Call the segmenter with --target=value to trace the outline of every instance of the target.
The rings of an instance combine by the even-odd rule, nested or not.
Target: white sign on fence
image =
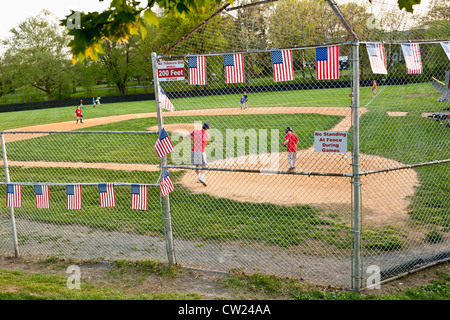
[[[346,153],[347,151],[347,135],[348,135],[346,131],[316,131],[314,134],[314,140],[315,152]]]
[[[185,76],[184,61],[180,60],[182,61],[162,61],[158,62],[157,69],[158,67],[158,79],[161,81],[173,81],[184,80]]]

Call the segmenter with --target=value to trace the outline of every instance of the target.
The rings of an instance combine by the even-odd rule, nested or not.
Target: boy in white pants
[[[287,156],[289,167],[288,172],[292,172],[295,168],[296,164],[297,145],[299,141],[299,140],[296,134],[294,134],[292,128],[288,126],[285,131],[286,135],[285,140],[282,144],[283,146],[287,147]]]

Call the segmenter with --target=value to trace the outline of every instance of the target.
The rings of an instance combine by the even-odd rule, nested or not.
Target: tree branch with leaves
[[[158,15],[151,9],[156,5],[163,10],[164,13],[184,17],[185,15],[203,8],[209,3],[221,3],[222,0],[148,0],[144,1],[128,0],[112,0],[108,9],[100,13],[94,12],[80,13],[80,28],[71,28],[68,33],[74,38],[69,44],[72,55],[72,62],[82,61],[88,57],[96,61],[99,55],[104,53],[102,46],[103,41],[122,42],[127,42],[130,37],[134,35],[139,35],[144,39],[147,35],[147,26],[153,25],[158,26]],[[62,26],[67,26],[74,15],[76,11],[72,11],[66,18],[60,21]]]

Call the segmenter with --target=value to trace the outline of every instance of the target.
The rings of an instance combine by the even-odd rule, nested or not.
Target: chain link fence
[[[282,0],[255,2],[237,2],[220,8],[185,37],[156,56],[158,61],[183,61],[185,81],[156,81],[155,90],[162,89],[176,110],[160,112],[158,126],[149,126],[146,132],[3,132],[11,183],[23,184],[24,207],[14,209],[20,253],[26,255],[50,255],[88,259],[168,259],[187,267],[221,271],[258,272],[299,278],[316,283],[358,288],[369,285],[371,266],[377,267],[383,280],[449,258],[449,166],[450,104],[444,97],[448,93],[450,62],[441,44],[450,39],[450,20],[438,13],[449,6],[444,1],[432,1],[430,5],[411,14],[398,10],[391,1],[346,1]],[[210,126],[206,149],[207,167],[203,168],[205,185],[200,183],[191,159],[191,133],[207,122]],[[339,46],[338,79],[317,80],[316,49],[324,46]],[[275,81],[271,52],[288,49],[292,55],[293,80]],[[408,74],[401,45],[411,41],[420,45],[422,74]],[[224,55],[243,54],[244,82],[229,83],[224,66]],[[368,42],[384,43],[387,74],[373,74],[367,49]],[[140,211],[130,209],[130,184],[149,184],[148,210]],[[206,85],[189,85],[189,58],[198,56],[206,57]],[[83,210],[66,210],[65,187],[67,183],[83,185]],[[11,212],[2,207],[0,252],[12,252]],[[35,209],[33,185],[37,183],[51,184],[51,209]],[[117,207],[99,208],[98,183],[115,183]],[[174,145],[174,151],[161,161],[152,149],[163,126]],[[287,126],[299,137],[294,170],[284,143]],[[159,189],[161,166],[169,171],[175,186],[169,196],[162,198]]]
[[[157,166],[157,157],[148,152],[148,146],[154,144],[156,139],[155,132],[85,132],[81,131],[55,132],[16,132],[10,131],[1,133],[4,142],[3,163],[7,173],[3,184],[10,183],[20,185],[22,190],[22,206],[9,209],[5,206],[6,202],[2,202],[1,224],[2,228],[0,246],[1,252],[8,254],[14,253],[14,232],[11,226],[11,213],[15,218],[17,246],[20,255],[40,258],[50,256],[80,259],[141,259],[145,258],[164,260],[166,256],[164,229],[161,212],[160,192],[158,186],[160,175]],[[148,189],[148,209],[144,210],[131,209],[132,194],[131,189],[133,185],[146,185]],[[115,207],[100,207],[99,183],[115,183]],[[81,185],[81,209],[77,210],[67,209],[66,185]],[[36,208],[35,185],[48,186],[50,208]],[[7,188],[1,188],[2,197],[6,199]]]

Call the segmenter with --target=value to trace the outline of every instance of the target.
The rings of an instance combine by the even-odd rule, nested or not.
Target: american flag
[[[147,196],[148,192],[148,187],[145,185],[132,184],[131,189],[131,209],[146,210],[147,210],[148,206]]]
[[[102,183],[98,185],[99,196],[100,202],[100,207],[115,207],[116,205],[115,192],[114,188],[114,184],[110,183]]]
[[[159,158],[161,158],[174,150],[174,147],[167,133],[163,127],[162,129],[157,140],[154,148]]]
[[[34,185],[34,192],[35,194],[36,208],[50,209],[49,189],[49,185]]]
[[[339,79],[339,46],[332,46],[328,47],[322,47],[316,48],[316,75],[318,80],[327,79]]]
[[[159,103],[161,103],[162,108],[166,109],[170,111],[174,111],[175,110],[173,104],[172,104],[167,96],[160,85],[159,86],[160,90],[159,97]]]
[[[366,45],[369,58],[373,74],[387,74],[387,72],[385,60],[385,54],[384,45],[381,43],[367,43]]]
[[[206,85],[206,58],[203,56],[190,56],[192,57],[188,57],[188,66],[189,72],[188,83],[191,85]]]
[[[275,82],[285,81],[289,81],[294,80],[293,66],[292,57],[292,50],[276,50],[271,52],[271,57],[273,69],[273,76]]]
[[[448,58],[450,59],[450,42],[441,42],[441,44]]]
[[[225,76],[226,83],[240,83],[244,82],[244,73],[243,54],[225,54],[224,56]]]
[[[421,74],[422,72],[422,66],[420,52],[419,44],[415,43],[417,44],[402,44],[402,49],[404,56],[407,69],[407,74]]]
[[[81,209],[82,207],[81,186],[82,185],[67,185],[66,187],[66,191],[67,209]]]
[[[174,188],[173,183],[168,171],[167,170],[161,183],[160,184],[160,189],[162,196],[165,196],[174,190]]]
[[[21,185],[7,184],[7,193],[6,206],[9,207],[22,207],[22,198]]]

